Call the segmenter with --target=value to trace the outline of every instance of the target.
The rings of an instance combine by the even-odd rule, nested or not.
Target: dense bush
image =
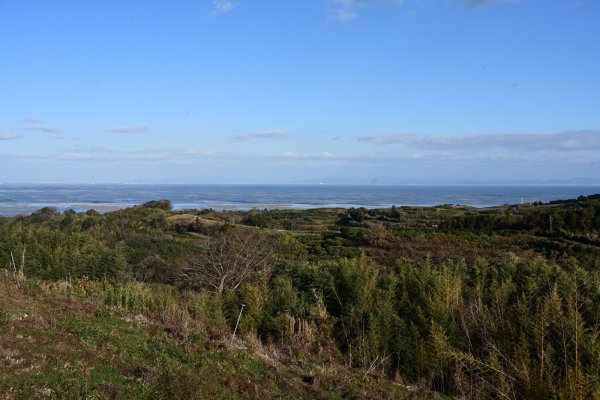
[[[0,225],[0,253],[7,262],[7,267],[12,268],[23,270],[26,275],[49,279],[62,279],[84,277],[92,279],[107,278],[116,280],[126,278],[129,274],[130,268],[126,260],[123,246],[117,244],[109,246],[95,238],[80,232],[72,231],[64,231],[47,227],[31,227],[20,223]]]
[[[368,371],[377,370],[394,379],[417,384],[452,395],[474,398],[549,399],[600,399],[600,273],[598,269],[599,206],[593,196],[559,204],[477,211],[447,208],[374,210],[354,209],[343,212],[283,212],[251,211],[238,219],[246,224],[267,227],[272,223],[283,226],[282,218],[288,217],[307,231],[287,232],[224,223],[207,225],[195,215],[174,215],[165,201],[107,214],[66,212],[62,215],[53,209],[43,209],[29,216],[0,220],[0,259],[6,269],[22,270],[28,276],[57,281],[47,287],[76,297],[89,298],[135,311],[155,313],[180,340],[189,340],[188,321],[223,332],[234,328],[240,316],[239,335],[287,350],[314,354]],[[181,230],[181,221],[189,221],[195,228]],[[75,284],[64,284],[60,281],[86,277]],[[160,285],[143,284],[137,281],[164,283]],[[209,211],[202,217],[215,217]]]

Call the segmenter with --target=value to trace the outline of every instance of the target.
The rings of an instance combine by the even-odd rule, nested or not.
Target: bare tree
[[[219,293],[238,288],[244,281],[248,280],[259,271],[264,269],[268,265],[272,255],[272,248],[262,235],[248,231],[231,229],[218,232],[200,251],[198,255],[194,258],[188,267],[183,268],[180,276],[182,285],[189,288],[206,290]]]

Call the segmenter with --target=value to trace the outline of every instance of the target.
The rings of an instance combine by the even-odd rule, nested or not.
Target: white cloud
[[[27,124],[26,129],[28,130],[41,132],[48,133],[60,133],[61,131],[60,129],[53,127],[48,126],[46,125],[42,125],[43,121],[42,119],[36,118],[27,118],[22,121],[26,124]]]
[[[213,3],[213,8],[212,15],[226,14],[232,11],[237,7],[237,3],[227,0],[213,0],[212,5]]]
[[[496,3],[515,1],[513,0],[464,0],[465,6],[469,8],[473,9]]]
[[[565,151],[542,152],[524,151],[483,151],[444,149],[406,149],[399,146],[392,146],[356,149],[347,153],[329,152],[325,149],[315,148],[311,151],[262,152],[224,151],[196,148],[147,148],[132,150],[119,150],[102,147],[77,147],[57,152],[49,151],[42,153],[14,153],[0,146],[0,156],[8,166],[18,166],[20,171],[30,169],[34,177],[49,171],[60,171],[64,179],[79,179],[90,171],[94,171],[94,175],[110,181],[117,176],[130,176],[134,179],[145,180],[149,173],[158,181],[169,182],[204,179],[211,179],[215,182],[252,182],[267,181],[290,182],[296,179],[303,182],[310,179],[356,183],[359,179],[378,177],[380,182],[395,183],[423,183],[422,179],[437,182],[479,180],[489,182],[500,179],[508,182],[517,179],[561,179],[576,176],[588,176],[600,167],[600,151]],[[201,176],[193,171],[203,171]],[[39,165],[45,166],[40,173]]]
[[[146,125],[138,125],[136,126],[126,126],[116,127],[110,128],[106,130],[107,132],[116,133],[130,133],[128,134],[142,133],[147,132],[150,128]]]
[[[137,164],[192,165],[204,162],[223,162],[243,166],[265,163],[275,165],[285,164],[302,166],[306,163],[327,165],[353,163],[378,162],[383,159],[378,155],[344,154],[336,154],[328,152],[301,153],[290,151],[279,153],[257,153],[194,149],[184,149],[180,148],[162,149],[150,148],[126,151],[115,150],[102,147],[92,147],[61,151],[57,153],[15,154],[4,154],[5,157],[51,161],[60,161],[84,163],[121,163],[131,165]],[[403,156],[394,156],[395,159]]]
[[[583,151],[594,149],[600,149],[600,130],[576,130],[557,133],[533,133],[511,134],[471,135],[423,135],[407,134],[371,135],[358,138],[359,141],[380,145],[400,144],[408,147],[433,150],[477,150],[481,151],[495,149],[507,149],[513,151],[538,151],[547,150],[574,151],[578,150]]]
[[[357,17],[357,13],[356,9],[357,5],[355,0],[334,0],[335,10],[335,18],[342,22],[347,22],[352,20]]]
[[[359,9],[363,6],[380,3],[396,5],[398,6],[404,4],[406,0],[331,0],[331,4],[333,13],[335,19],[341,22],[349,22],[357,18]]]
[[[202,159],[224,159],[228,158],[235,159],[239,157],[228,152],[223,152],[207,150],[191,149],[156,149],[151,148],[128,151],[121,151],[109,149],[102,147],[92,147],[65,151],[55,154],[40,154],[29,156],[33,158],[73,161],[98,162],[153,163],[178,164],[185,163],[190,163]]]
[[[334,18],[341,22],[348,22],[356,18],[358,15],[357,9],[362,5],[372,2],[372,0],[333,0]]]
[[[238,135],[234,136],[235,140],[244,141],[256,139],[284,139],[288,137],[287,133],[283,131],[272,131],[270,132],[262,132],[251,134]]]
[[[26,123],[27,124],[39,124],[43,122],[44,121],[38,118],[27,118],[22,121]]]
[[[47,133],[60,133],[61,131],[60,129],[43,125],[32,125],[25,128],[29,130],[42,132]]]
[[[349,22],[357,18],[361,7],[370,5],[383,4],[389,4],[399,6],[405,4],[407,0],[329,0],[331,8],[333,11],[333,15],[335,19],[341,22]],[[515,2],[519,0],[460,0],[460,2],[464,4],[464,6],[470,9],[474,9],[497,3]]]
[[[15,139],[19,137],[16,133],[9,131],[4,131],[0,132],[0,140],[10,140]]]
[[[306,153],[300,153],[292,151],[287,151],[280,154],[271,157],[278,158],[300,160],[331,160],[335,159],[338,160],[347,159],[349,156],[336,155],[330,152]]]
[[[84,160],[92,158],[94,154],[90,152],[78,151],[73,151],[69,152],[66,152],[59,155],[60,160],[61,159],[74,160]]]
[[[279,153],[256,153],[177,148],[165,149],[150,148],[127,151],[114,150],[101,147],[67,150],[57,153],[14,154],[6,153],[0,155],[5,158],[29,159],[51,161],[64,161],[94,163],[116,162],[132,165],[137,164],[192,165],[199,162],[225,162],[245,168],[259,163],[275,165],[281,164],[302,166],[309,162],[313,165],[345,165],[357,167],[371,165],[375,166],[392,165],[404,162],[425,162],[459,164],[465,164],[483,167],[489,163],[507,164],[511,163],[533,163],[541,165],[548,165],[552,163],[587,164],[600,161],[597,152],[584,153],[576,152],[559,153],[527,152],[497,152],[489,153],[469,151],[443,150],[415,151],[411,150],[405,151],[389,150],[375,152],[335,153],[323,151],[302,153],[293,151],[287,151]]]

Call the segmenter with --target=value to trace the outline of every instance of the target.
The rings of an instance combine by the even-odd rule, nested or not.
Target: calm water
[[[375,185],[367,186],[305,185],[12,185],[0,184],[0,215],[14,215],[32,212],[48,205],[63,211],[70,208],[80,211],[91,209],[107,211],[139,204],[150,200],[171,199],[175,209],[201,208],[226,209],[282,208],[349,207],[363,206],[368,208],[411,205],[416,206],[427,206],[443,204],[459,204],[477,207],[485,207],[523,202],[548,201],[600,193],[600,186],[478,186],[414,185],[392,186]]]

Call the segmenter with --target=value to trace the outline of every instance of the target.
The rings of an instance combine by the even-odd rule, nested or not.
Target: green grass
[[[189,332],[182,336],[160,318],[161,311],[178,304],[192,304],[189,295],[173,292],[168,295],[154,287],[137,284],[130,286],[114,286],[105,282],[75,281],[69,284],[65,282],[15,281],[3,274],[0,278],[0,399],[209,399],[260,398],[303,399],[406,398],[411,392],[389,380],[372,376],[363,377],[364,371],[352,370],[314,358],[308,359],[298,355],[281,355],[277,351],[243,340],[231,346],[228,330],[219,336],[198,324],[190,323]],[[145,306],[130,302],[117,301],[105,293],[117,293],[125,288],[131,291],[132,298],[143,298]],[[197,318],[206,318],[205,314],[199,313]]]

